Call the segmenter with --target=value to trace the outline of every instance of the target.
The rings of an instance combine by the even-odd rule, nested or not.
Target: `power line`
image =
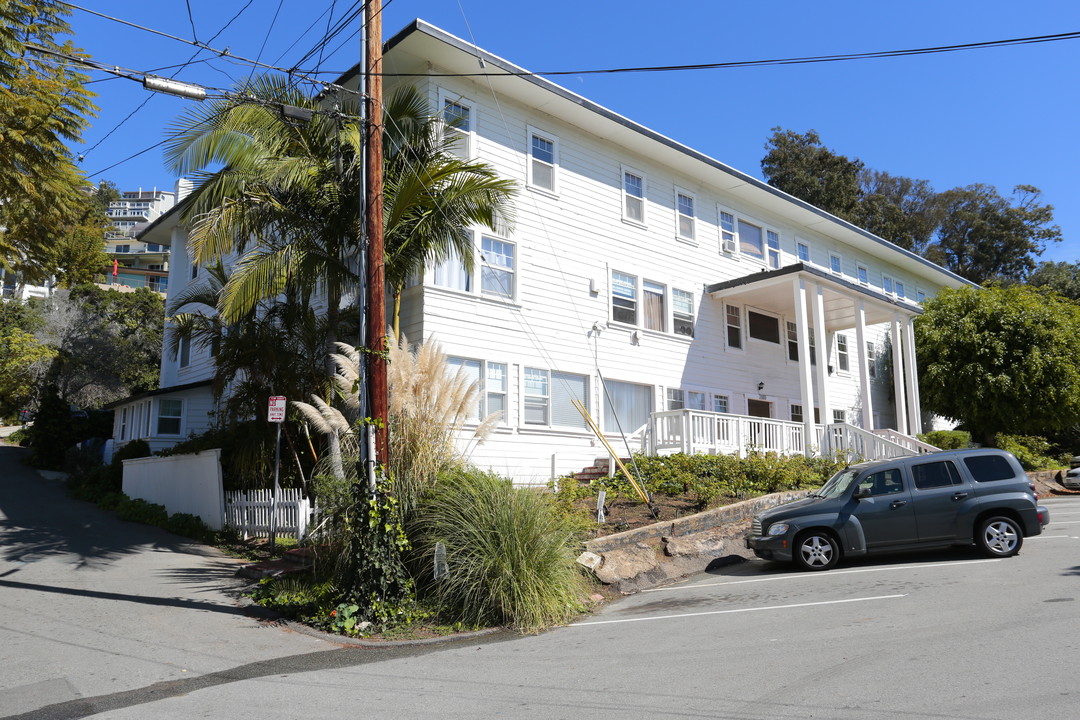
[[[951,45],[908,49],[829,55],[782,58],[773,59],[678,65],[628,67],[595,69],[547,71],[514,71],[459,73],[381,73],[385,77],[491,77],[514,76],[553,76],[650,72],[668,72],[679,71],[791,65],[911,56],[1020,45],[1080,39],[1080,31],[1066,33]]]

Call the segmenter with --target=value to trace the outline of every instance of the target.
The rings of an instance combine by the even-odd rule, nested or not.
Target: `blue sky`
[[[1080,144],[1078,140],[1080,39],[1057,42],[897,58],[787,66],[677,72],[562,76],[556,82],[657,131],[758,177],[766,139],[775,125],[801,132],[815,128],[828,147],[890,173],[926,179],[938,190],[979,182],[997,186],[1003,194],[1022,183],[1040,187],[1063,231],[1064,241],[1048,249],[1043,259],[1080,261]],[[532,4],[487,0],[391,0],[384,8],[384,34],[387,38],[417,16],[532,71],[707,63],[908,49],[1080,31],[1080,3],[1075,0],[946,0],[887,3],[839,0],[754,2],[601,0]],[[146,92],[137,82],[108,78],[93,84],[101,114],[84,134],[82,169],[129,189],[172,186],[175,180],[157,148],[106,170],[163,139],[166,127],[191,101]],[[330,6],[339,17],[354,4],[343,0],[275,1],[255,0],[210,45],[237,55],[289,67],[321,39]],[[196,51],[189,45],[74,10],[69,18],[77,43],[98,61],[143,72],[187,61]],[[177,36],[208,42],[249,0],[197,0],[150,3],[127,0],[82,0],[83,7]],[[251,69],[220,57],[182,69],[176,79],[214,87],[229,87]],[[356,22],[330,46],[320,68],[337,71],[349,69],[360,56]],[[118,124],[149,97],[147,103],[119,128]],[[213,57],[204,50],[196,60]]]

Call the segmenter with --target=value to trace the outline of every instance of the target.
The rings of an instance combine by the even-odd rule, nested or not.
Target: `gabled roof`
[[[633,149],[634,154],[649,158],[749,204],[790,218],[794,224],[813,229],[872,255],[888,252],[893,264],[937,284],[953,287],[965,286],[973,283],[915,254],[751,176],[631,120],[417,18],[385,43],[384,77],[436,77],[440,74],[483,78],[483,87],[583,129],[614,144]],[[359,64],[338,78],[337,84],[355,84],[361,70]]]

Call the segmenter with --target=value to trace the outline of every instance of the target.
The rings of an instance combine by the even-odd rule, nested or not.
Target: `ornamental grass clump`
[[[450,470],[441,475],[432,495],[420,506],[413,535],[418,576],[426,578],[423,590],[430,601],[439,605],[440,614],[468,625],[505,625],[523,632],[534,632],[554,624],[565,622],[583,610],[584,579],[575,562],[574,528],[570,520],[557,509],[550,495],[537,489],[515,488],[509,480],[475,468]],[[446,572],[438,582],[431,580],[436,542],[445,546]]]

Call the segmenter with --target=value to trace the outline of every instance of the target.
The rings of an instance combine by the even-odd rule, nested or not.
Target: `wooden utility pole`
[[[365,25],[366,29],[364,74],[366,79],[365,174],[365,233],[367,237],[366,287],[367,299],[366,335],[369,405],[370,416],[377,422],[375,433],[375,461],[386,466],[388,459],[387,423],[388,406],[387,397],[386,339],[383,216],[382,75],[382,0],[366,0]]]

